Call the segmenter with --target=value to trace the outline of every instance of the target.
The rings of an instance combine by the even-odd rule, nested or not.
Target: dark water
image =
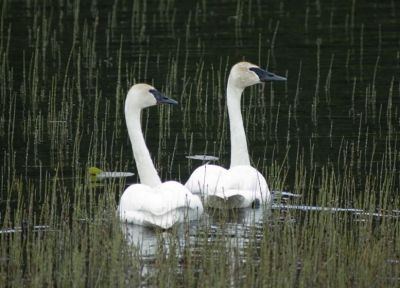
[[[251,259],[257,264],[264,255],[246,255],[246,245],[253,240],[258,250],[267,236],[290,257],[284,264],[291,263],[290,246],[300,245],[294,265],[314,266],[327,251],[326,267],[342,273],[357,260],[347,255],[365,255],[368,275],[390,265],[386,283],[398,283],[398,249],[391,237],[398,234],[399,198],[400,176],[399,172],[400,36],[400,5],[395,1],[284,1],[240,0],[206,1],[163,0],[159,1],[71,1],[4,1],[0,2],[0,240],[5,244],[0,259],[3,275],[12,283],[14,274],[8,272],[20,244],[12,244],[13,235],[21,235],[22,259],[18,264],[35,266],[37,259],[30,262],[28,237],[42,237],[47,245],[77,238],[77,246],[88,244],[88,251],[98,249],[98,258],[85,263],[87,270],[109,256],[104,248],[117,239],[111,214],[126,184],[137,183],[137,177],[92,183],[88,180],[87,168],[94,165],[108,171],[136,171],[123,113],[125,95],[131,85],[138,82],[150,83],[181,104],[177,107],[156,107],[142,113],[147,144],[162,179],[172,179],[184,182],[200,161],[186,159],[186,155],[205,154],[219,157],[220,165],[229,166],[230,145],[225,96],[225,87],[230,67],[238,61],[248,60],[289,79],[286,83],[269,83],[245,89],[242,108],[252,162],[266,177],[271,190],[292,192],[300,197],[276,195],[271,212],[262,209],[222,212],[207,211],[200,224],[174,233],[156,231],[136,226],[121,226],[128,241],[141,247],[143,280],[157,268],[154,257],[160,247],[173,250],[169,244],[185,246],[188,242],[195,256],[207,250],[206,243],[227,242],[238,248],[239,262]],[[300,225],[299,234],[282,234],[292,222]],[[363,247],[370,247],[377,259],[362,252]],[[327,246],[332,234],[339,238],[336,245]],[[103,248],[101,241],[89,242],[95,237],[110,240]],[[64,226],[71,227],[83,235],[71,235]],[[365,218],[372,232],[363,232]],[[331,216],[327,230],[320,224]],[[370,279],[362,270],[357,276],[363,279]],[[43,215],[51,215],[51,221],[43,221]],[[72,255],[82,247],[70,247]],[[312,251],[332,247],[319,254]],[[88,256],[82,248],[82,259]]]
[[[286,174],[278,189],[296,192],[296,169],[299,157],[303,157],[310,173],[321,175],[321,168],[339,160],[361,176],[379,167],[383,155],[389,150],[397,155],[399,88],[399,35],[398,6],[395,1],[380,3],[373,1],[306,1],[302,3],[295,1],[220,1],[152,1],[148,2],[108,1],[37,3],[29,1],[4,1],[1,42],[3,67],[1,111],[2,190],[0,201],[4,201],[10,193],[8,180],[11,174],[23,177],[26,182],[35,182],[41,175],[59,173],[64,180],[66,193],[72,180],[82,176],[89,166],[95,165],[110,170],[136,171],[123,119],[123,103],[126,91],[135,82],[150,82],[182,104],[178,109],[156,108],[144,113],[147,143],[163,179],[186,180],[190,172],[200,163],[186,159],[186,155],[203,153],[219,156],[223,165],[229,164],[229,142],[224,93],[229,68],[238,61],[248,60],[288,78],[287,83],[275,83],[247,89],[243,102],[243,112],[253,164],[266,175],[273,190],[276,179]],[[343,167],[339,164],[331,164],[339,173]],[[358,183],[359,194],[363,191],[363,183]],[[275,171],[277,167],[282,167],[280,174]],[[391,166],[397,169],[398,165],[395,161]],[[394,181],[398,184],[398,171]]]

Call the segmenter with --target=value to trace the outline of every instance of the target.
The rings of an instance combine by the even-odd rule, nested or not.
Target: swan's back
[[[218,184],[223,174],[227,171],[225,168],[215,165],[210,164],[206,164],[199,167],[193,172],[188,180],[184,186],[193,193],[203,195],[213,194],[217,189]]]
[[[250,166],[240,165],[242,166],[235,166],[230,168],[228,173],[224,174],[224,178],[223,176],[220,183],[220,188],[229,189],[234,189],[248,191],[252,191],[258,198],[262,198],[264,199],[259,201],[265,201],[266,196],[264,195],[269,194],[269,189],[266,181],[263,175],[254,168]]]
[[[194,171],[185,185],[193,193],[201,194],[204,198],[204,205],[215,208],[244,208],[267,202],[271,200],[270,192],[266,181],[262,174],[258,172],[255,168],[246,165],[236,166],[232,167],[228,170],[216,165],[209,165],[208,164],[199,167]]]
[[[221,178],[216,192],[208,197],[207,202],[207,206],[215,208],[237,208],[256,207],[261,204],[270,202],[271,198],[269,189],[265,179],[261,173],[260,173],[254,168],[250,166],[236,166],[229,169]]]
[[[128,222],[148,226],[158,226],[166,229],[171,227],[175,224],[188,220],[188,221],[196,219],[203,213],[203,207],[199,197],[190,193],[186,187],[179,183],[174,181],[169,181],[155,187],[151,187],[141,184],[135,184],[130,186],[126,189],[121,197],[118,212],[122,220]]]

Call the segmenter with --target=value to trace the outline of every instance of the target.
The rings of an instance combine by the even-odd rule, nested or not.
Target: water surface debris
[[[186,158],[194,160],[209,161],[218,161],[219,159],[219,157],[207,155],[194,155],[192,156],[186,156]]]
[[[109,171],[104,171],[99,168],[95,167],[90,167],[88,170],[89,175],[94,178],[98,179],[111,178],[118,178],[129,177],[134,175],[134,173],[130,172]]]

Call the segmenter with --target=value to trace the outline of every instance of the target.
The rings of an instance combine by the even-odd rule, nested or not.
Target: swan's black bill
[[[178,103],[177,101],[167,97],[157,90],[155,89],[151,89],[149,92],[153,94],[158,104],[164,104],[177,105]]]
[[[249,69],[257,74],[261,82],[272,81],[286,81],[287,79],[285,77],[279,76],[271,72],[269,72],[260,68],[256,67],[253,67],[249,68]]]

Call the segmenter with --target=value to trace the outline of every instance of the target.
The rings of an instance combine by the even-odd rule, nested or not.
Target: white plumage
[[[178,223],[188,220],[196,220],[203,212],[203,207],[199,197],[193,194],[183,185],[175,181],[169,181],[162,183],[154,166],[144,140],[140,122],[141,114],[141,110],[159,103],[174,104],[178,103],[174,100],[170,99],[166,97],[153,87],[146,84],[135,84],[128,92],[125,104],[125,115],[128,131],[139,176],[141,183],[130,185],[124,192],[120,199],[118,210],[118,214],[122,221],[145,226],[152,226],[167,229]]]
[[[204,197],[205,205],[215,208],[242,208],[249,207],[271,201],[270,191],[264,176],[251,166],[241,111],[241,97],[244,89],[249,86],[266,81],[274,81],[285,80],[287,79],[262,69],[255,65],[247,62],[239,62],[232,67],[228,80],[227,89],[227,102],[230,126],[231,144],[231,165],[229,169],[214,165],[207,164],[199,167],[194,171],[185,185],[191,192],[200,194]]]

